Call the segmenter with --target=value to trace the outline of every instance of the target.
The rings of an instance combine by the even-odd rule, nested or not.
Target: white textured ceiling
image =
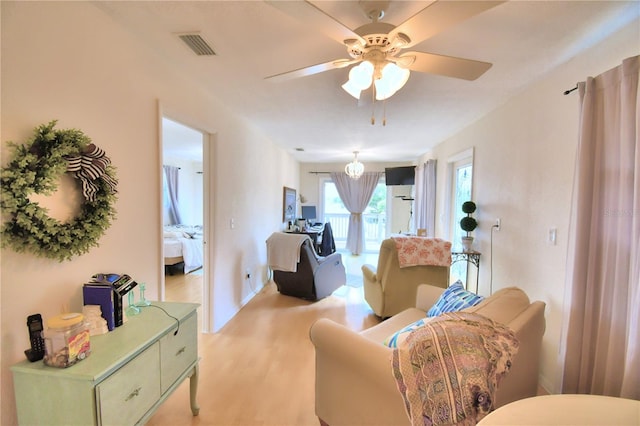
[[[640,23],[640,1],[509,1],[471,18],[411,48],[415,50],[491,62],[494,66],[476,81],[470,81],[414,72],[405,86],[384,104],[364,102],[360,104],[339,87],[347,80],[348,68],[276,83],[263,79],[271,75],[348,56],[344,46],[315,29],[262,1],[140,1],[136,2],[117,1],[95,3],[103,10],[184,75],[195,81],[235,112],[246,118],[270,138],[302,162],[348,161],[356,149],[362,161],[410,161],[497,107],[551,70],[633,20]],[[313,3],[352,29],[368,22],[356,1],[321,1]],[[198,30],[217,53],[215,57],[197,57],[174,34]],[[401,2],[390,3],[383,21],[397,25],[431,2]],[[387,125],[381,126],[385,111]],[[568,90],[576,81],[567,81]],[[371,125],[372,112],[377,124]]]

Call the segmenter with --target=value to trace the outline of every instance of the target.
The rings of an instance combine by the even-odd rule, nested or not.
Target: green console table
[[[42,361],[31,363],[26,360],[11,367],[13,374],[18,420],[21,425],[125,425],[144,424],[159,406],[186,378],[190,378],[191,411],[194,416],[198,414],[199,408],[196,401],[198,376],[197,325],[197,304],[188,303],[154,302],[151,306],[142,308],[140,314],[128,318],[126,323],[106,334],[91,337],[91,354],[85,359],[66,369],[45,366]]]

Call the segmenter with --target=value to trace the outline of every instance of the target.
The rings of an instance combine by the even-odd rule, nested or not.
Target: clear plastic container
[[[90,353],[90,331],[87,323],[85,323],[83,314],[78,313],[67,313],[50,318],[47,322],[47,329],[44,333],[45,349],[44,364],[54,367],[66,368],[87,357]]]

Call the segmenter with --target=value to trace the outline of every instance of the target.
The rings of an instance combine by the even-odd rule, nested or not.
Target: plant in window
[[[476,204],[471,201],[465,201],[462,206],[462,210],[467,216],[463,217],[460,221],[460,226],[462,230],[466,232],[466,236],[463,236],[462,239],[463,250],[467,252],[471,251],[471,246],[473,242],[473,238],[469,233],[475,230],[478,224],[475,218],[470,215],[475,212],[476,208]]]

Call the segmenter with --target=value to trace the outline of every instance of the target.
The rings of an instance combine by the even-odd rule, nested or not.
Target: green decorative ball
[[[467,232],[472,232],[477,226],[477,220],[472,217],[466,216],[468,217],[463,217],[460,221],[460,223],[461,229]]]
[[[476,204],[475,203],[471,201],[467,201],[462,204],[462,211],[467,214],[471,214],[471,213],[475,212],[476,208]]]

